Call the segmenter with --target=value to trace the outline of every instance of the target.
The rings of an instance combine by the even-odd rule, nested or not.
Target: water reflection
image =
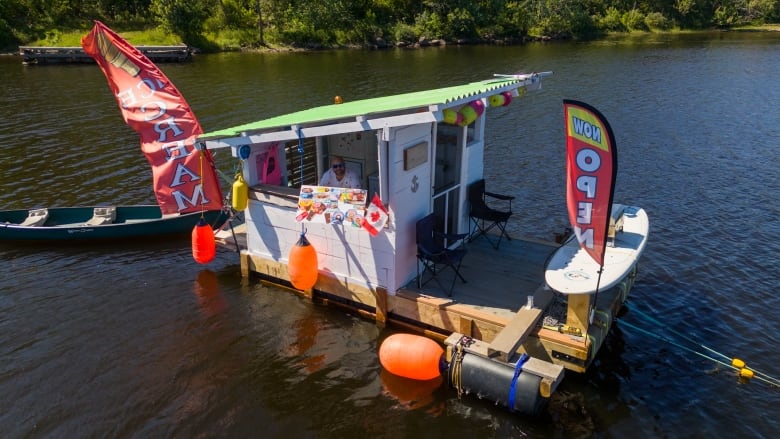
[[[408,410],[413,410],[426,409],[426,412],[435,415],[441,415],[445,410],[444,402],[439,398],[435,398],[435,392],[441,388],[444,381],[442,375],[433,379],[424,381],[414,380],[398,376],[391,373],[383,368],[380,373],[380,377],[382,385],[382,394],[391,398],[397,402],[396,407],[400,407]]]
[[[226,301],[219,288],[219,283],[217,274],[210,270],[206,269],[199,271],[194,285],[194,292],[198,300],[199,306],[205,317],[211,317],[220,314],[225,311],[227,305]]]
[[[288,354],[297,358],[309,374],[316,372],[323,368],[325,364],[326,357],[325,353],[314,353],[309,351],[316,345],[321,327],[320,319],[315,318],[314,313],[308,313],[294,323],[294,331],[295,339],[285,350]]]

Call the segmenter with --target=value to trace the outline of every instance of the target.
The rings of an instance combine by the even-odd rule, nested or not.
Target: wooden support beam
[[[388,308],[388,294],[386,289],[378,286],[375,290],[376,299],[375,313],[376,325],[379,327],[385,327],[387,322]]]
[[[558,365],[535,358],[531,357],[523,364],[522,368],[523,372],[529,372],[542,378],[539,390],[542,397],[549,398],[562,380],[564,376],[564,370],[563,366]]]
[[[249,277],[251,272],[250,263],[250,258],[246,252],[242,251],[240,254],[240,269],[242,277],[247,278]]]
[[[458,332],[466,335],[467,336],[472,337],[473,335],[474,320],[470,318],[464,316],[460,316],[459,321],[459,325]]]
[[[488,353],[490,357],[497,356],[501,361],[508,362],[518,348],[525,340],[534,327],[541,316],[542,310],[538,308],[521,308],[505,328],[494,338],[488,349]]]
[[[581,334],[587,334],[589,325],[589,319],[590,305],[592,296],[589,294],[573,294],[567,296],[567,326],[580,329]]]

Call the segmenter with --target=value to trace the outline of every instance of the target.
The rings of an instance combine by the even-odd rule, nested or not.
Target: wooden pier
[[[19,54],[22,58],[23,64],[53,64],[76,63],[95,63],[91,56],[85,53],[82,47],[54,47],[32,46],[19,46]],[[191,60],[193,49],[186,45],[177,45],[173,46],[134,46],[141,52],[154,62],[183,62]]]

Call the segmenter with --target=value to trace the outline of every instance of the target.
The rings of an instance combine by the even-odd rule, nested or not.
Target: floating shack
[[[636,273],[635,266],[610,287],[596,295],[584,294],[567,296],[548,287],[545,281],[546,264],[562,243],[506,235],[506,215],[491,219],[475,212],[475,189],[482,199],[494,198],[494,211],[511,214],[511,198],[500,195],[501,189],[483,180],[486,120],[492,112],[511,111],[512,102],[540,90],[547,73],[503,75],[481,82],[426,91],[347,102],[312,108],[202,135],[198,141],[204,149],[230,148],[242,164],[242,177],[249,186],[243,237],[238,241],[228,229],[218,238],[226,245],[239,244],[242,274],[292,288],[311,298],[351,309],[382,324],[389,324],[444,342],[451,385],[490,398],[518,412],[537,412],[563,379],[564,371],[584,372],[593,360],[631,288]],[[335,156],[360,180],[360,189],[319,187],[319,176],[328,169]],[[293,260],[292,254],[303,238],[316,256],[304,262]],[[422,245],[430,225],[439,254],[453,257],[443,261]],[[313,281],[303,286],[295,280],[301,270],[313,270]],[[619,231],[614,238],[617,248],[622,237]],[[490,376],[501,385],[491,389]]]

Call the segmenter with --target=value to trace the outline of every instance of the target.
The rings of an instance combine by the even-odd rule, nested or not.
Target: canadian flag
[[[366,211],[366,214],[362,223],[363,228],[367,230],[372,236],[377,236],[380,230],[384,227],[388,220],[388,213],[377,194],[375,193],[373,198]]]

